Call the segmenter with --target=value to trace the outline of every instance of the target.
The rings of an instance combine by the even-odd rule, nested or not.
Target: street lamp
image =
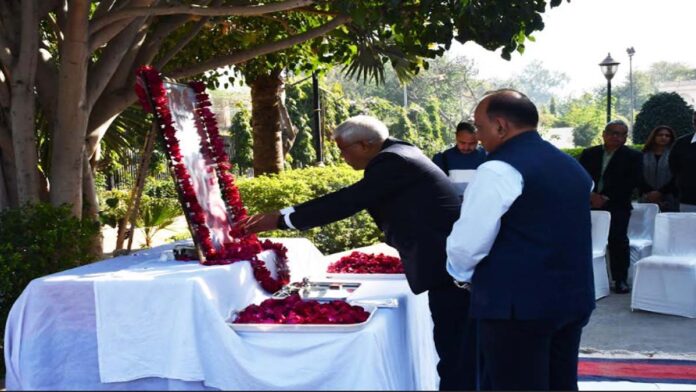
[[[635,100],[634,99],[634,90],[632,74],[632,58],[635,53],[634,47],[630,47],[626,50],[629,57],[629,72],[630,94],[630,105],[631,103],[630,112],[631,115],[630,119],[631,129],[633,129],[634,115]]]
[[[607,123],[611,121],[611,80],[616,73],[619,63],[613,59],[609,53],[608,53],[607,57],[599,64],[601,70],[607,80]]]

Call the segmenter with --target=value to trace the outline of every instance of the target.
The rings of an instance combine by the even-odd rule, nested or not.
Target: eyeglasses
[[[626,138],[628,134],[628,132],[609,131],[605,132],[608,136],[620,138]]]
[[[357,144],[361,141],[355,141],[357,142],[350,143],[346,145],[342,146],[337,143],[337,146],[341,152],[345,151],[352,146]]]
[[[362,143],[369,145],[370,144],[372,144],[376,141],[374,140],[359,140],[342,146],[337,143],[336,144],[340,151],[343,152],[352,146],[357,144]]]

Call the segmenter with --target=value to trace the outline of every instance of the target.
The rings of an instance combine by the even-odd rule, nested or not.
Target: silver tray
[[[374,315],[377,310],[376,306],[364,304],[360,304],[369,314],[368,318],[363,323],[349,324],[236,324],[229,320],[225,323],[233,330],[240,332],[280,332],[303,333],[332,332],[354,332],[362,329],[373,319]]]
[[[340,282],[318,281],[310,281],[307,277],[301,282],[294,282],[287,285],[277,292],[273,294],[272,298],[281,299],[285,298],[296,292],[302,299],[310,299],[320,301],[345,300],[360,287],[361,283],[357,282]]]
[[[392,273],[394,274],[376,273],[371,274],[369,273],[327,273],[325,278],[332,279],[339,279],[362,280],[397,280],[406,279],[404,273]]]

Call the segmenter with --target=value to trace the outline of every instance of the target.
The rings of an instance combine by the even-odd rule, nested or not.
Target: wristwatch
[[[456,287],[460,288],[461,289],[470,290],[471,286],[471,282],[459,281],[455,279],[453,281]]]

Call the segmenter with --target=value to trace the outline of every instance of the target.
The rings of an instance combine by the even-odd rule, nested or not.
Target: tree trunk
[[[95,222],[99,222],[98,214],[99,208],[92,168],[87,157],[83,157],[83,190],[84,204],[83,219],[87,219]],[[90,253],[97,259],[101,259],[103,256],[103,236],[100,230],[91,240]]]
[[[39,202],[39,197],[38,156],[36,147],[37,143],[35,132],[35,108],[34,86],[38,54],[38,31],[36,27],[38,20],[36,5],[36,0],[23,0],[21,6],[21,16],[22,22],[20,51],[17,62],[10,76],[11,81],[10,126],[15,163],[18,200],[19,204]]]
[[[253,168],[256,176],[266,173],[278,173],[283,170],[284,163],[282,139],[282,134],[280,126],[280,114],[278,105],[283,81],[280,75],[280,71],[272,71],[269,75],[259,76],[251,84],[253,143]]]
[[[6,187],[7,182],[5,177],[1,161],[0,162],[0,211],[10,207],[10,203],[8,194],[7,185]]]
[[[5,122],[3,121],[4,113],[0,113],[0,168],[2,168],[5,193],[7,199],[8,207],[19,207],[18,199],[15,163],[15,159],[10,132]]]
[[[72,0],[69,5],[66,23],[63,27],[64,37],[60,62],[58,89],[61,93],[61,98],[58,102],[53,140],[50,180],[51,188],[50,197],[52,205],[71,204],[73,216],[82,217],[83,162],[88,115],[86,96],[88,49],[88,18],[90,1],[86,0]]]
[[[293,124],[286,106],[285,103],[285,88],[283,87],[278,101],[280,118],[280,125],[282,134],[283,154],[283,158],[290,152],[298,134],[298,128]]]

